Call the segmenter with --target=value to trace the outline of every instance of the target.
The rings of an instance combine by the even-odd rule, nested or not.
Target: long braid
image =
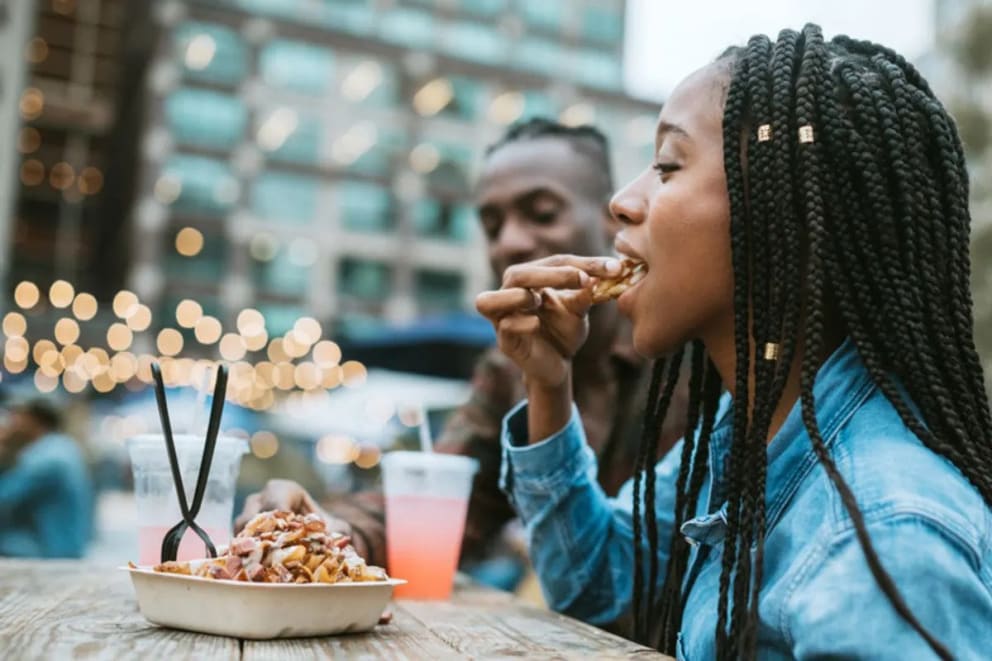
[[[659,546],[658,530],[655,504],[656,480],[655,464],[657,460],[657,434],[651,440],[651,445],[646,447],[647,451],[644,468],[646,484],[645,493],[645,510],[648,516],[646,520],[650,552],[649,565],[648,598],[644,611],[648,617],[644,630],[646,634],[651,635],[651,625],[650,618],[654,610],[659,571],[659,560],[658,556]],[[661,423],[665,418],[680,376],[682,360],[686,349],[681,348],[670,359],[664,386],[659,400],[655,419],[660,427]]]
[[[748,60],[742,57],[736,65],[726,97],[723,122],[724,144],[724,158],[731,214],[730,225],[731,229],[732,263],[734,274],[734,303],[735,315],[734,332],[736,352],[735,401],[733,416],[733,437],[730,453],[730,469],[727,478],[727,493],[732,494],[739,492],[741,456],[747,429],[749,352],[748,347],[750,316],[748,312],[749,286],[747,262],[749,244],[746,218],[744,213],[745,197],[739,140],[744,121],[744,115],[747,93]],[[719,587],[717,630],[717,655],[724,658],[728,645],[727,627],[731,580],[736,554],[739,512],[732,504],[727,510],[727,531],[725,536]]]
[[[681,546],[685,541],[678,532],[685,519],[687,500],[686,486],[690,478],[690,464],[694,455],[696,434],[699,420],[703,387],[705,351],[701,342],[697,340],[692,343],[688,406],[686,428],[680,460],[680,469],[676,484],[675,517],[673,527],[674,533],[670,539],[669,558],[680,556]],[[661,621],[661,638],[663,646],[668,647],[667,639],[673,634],[670,625],[670,615],[672,594],[681,587],[673,584],[677,579],[672,571],[667,571],[658,606],[658,619],[652,614],[651,621]]]
[[[683,523],[694,515],[708,468],[709,443],[719,405],[722,383],[718,372],[712,362],[707,360],[701,375],[697,374],[696,356],[703,357],[702,348],[694,348],[694,362],[689,395],[695,400],[690,405],[690,419],[687,425],[686,442],[692,440],[694,447],[691,458],[692,464],[687,489],[681,470],[677,488],[676,516],[674,530],[678,531]],[[689,558],[690,546],[682,534],[674,534],[671,541],[669,565],[661,598],[659,619],[662,626],[660,642],[660,649],[671,655],[676,654],[677,638],[681,623],[682,603],[682,587]],[[682,461],[683,470],[688,467],[687,453],[683,450]],[[698,426],[698,442],[696,433],[700,413],[703,421]]]
[[[634,542],[634,570],[633,603],[634,638],[639,641],[646,641],[647,637],[642,626],[644,620],[642,607],[644,595],[643,532],[643,517],[641,509],[642,501],[643,466],[651,444],[656,443],[656,436],[660,431],[660,422],[657,417],[657,407],[661,385],[665,372],[666,361],[662,359],[655,362],[649,386],[642,433],[634,468],[633,503],[632,522]]]
[[[747,136],[747,179],[748,203],[745,209],[751,244],[750,297],[752,316],[750,331],[751,335],[737,350],[751,352],[752,337],[759,353],[765,341],[772,335],[770,318],[771,306],[770,242],[775,228],[775,204],[772,171],[773,166],[772,141],[761,139],[755,124],[766,121],[770,114],[771,77],[769,68],[773,46],[767,37],[760,35],[750,39],[746,51],[749,64],[749,95],[751,120]],[[775,404],[769,401],[768,388],[772,374],[769,363],[758,355],[754,363],[753,399],[750,409],[737,410],[745,417],[750,416],[740,452],[743,464],[739,491],[728,493],[729,506],[739,512],[739,528],[733,574],[733,605],[730,621],[730,640],[743,642],[747,640],[752,579],[752,546],[763,543],[763,531],[757,531],[757,521],[764,518],[765,492],[765,437],[758,428],[758,420],[769,416]],[[736,657],[748,652],[739,644],[726,650]]]

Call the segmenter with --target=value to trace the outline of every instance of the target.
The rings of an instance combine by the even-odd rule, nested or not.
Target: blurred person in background
[[[510,266],[555,254],[609,255],[615,228],[608,206],[613,190],[607,138],[592,126],[568,127],[546,119],[537,118],[511,126],[500,140],[488,148],[475,195],[493,274],[499,278]],[[499,488],[501,420],[525,393],[519,369],[494,347],[480,358],[473,375],[471,399],[453,413],[436,444],[437,451],[472,456],[481,463],[470,501],[460,567],[482,582],[506,589],[515,588],[527,570],[526,554],[511,505]],[[598,482],[611,495],[632,475],[639,436],[647,364],[633,350],[628,324],[611,304],[598,307],[590,317],[590,337],[575,363],[575,398],[590,444],[599,459]],[[360,492],[331,503],[325,511],[298,483],[276,479],[247,500],[238,527],[259,510],[280,509],[322,513],[338,529],[352,535],[357,549],[373,563],[385,566],[384,501],[381,492]],[[682,434],[685,418],[676,413],[658,436],[657,451],[660,457]],[[671,410],[685,411],[685,396],[679,392]]]
[[[92,512],[92,486],[83,455],[77,443],[61,432],[63,421],[61,412],[54,402],[44,399],[32,399],[11,405],[7,418],[0,427],[0,556],[53,558],[66,557],[82,557],[90,537]]]

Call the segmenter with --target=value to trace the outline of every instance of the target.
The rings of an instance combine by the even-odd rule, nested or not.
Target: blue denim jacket
[[[856,496],[878,555],[918,619],[960,659],[992,659],[992,514],[978,493],[951,463],[922,446],[871,380],[852,343],[846,341],[821,368],[814,387],[820,429],[838,468]],[[874,581],[840,499],[814,455],[797,404],[768,448],[764,574],[760,597],[759,659],[818,658],[922,659],[935,657],[920,636],[901,620]],[[539,444],[528,446],[525,401],[504,419],[502,484],[526,525],[532,557],[550,607],[598,625],[613,622],[629,610],[632,599],[632,482],[628,482],[614,500],[605,496],[595,480],[596,466],[575,411],[564,429]],[[678,646],[679,659],[714,659],[720,560],[726,525],[726,505],[720,494],[732,432],[728,400],[711,438],[711,468],[694,518],[680,528],[692,544],[687,580],[689,585]],[[662,581],[673,524],[674,489],[680,461],[679,444],[657,466],[656,514],[660,538]]]
[[[55,558],[60,557],[82,557],[91,532],[92,488],[82,453],[74,440],[59,434],[49,434],[25,447],[20,453],[15,464],[0,474],[0,556]]]

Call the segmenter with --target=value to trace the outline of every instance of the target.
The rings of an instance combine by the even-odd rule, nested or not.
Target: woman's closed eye
[[[660,178],[664,180],[666,176],[682,168],[679,164],[672,162],[656,162],[651,167],[658,173]]]

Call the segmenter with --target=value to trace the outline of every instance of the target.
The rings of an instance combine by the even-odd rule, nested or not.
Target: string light
[[[126,290],[121,290],[115,295],[112,303],[112,307],[115,315],[122,319],[126,320],[137,312],[140,304],[138,298],[133,292]]]
[[[91,294],[83,292],[77,295],[72,304],[72,311],[75,317],[81,321],[86,321],[90,320],[96,315],[98,308],[98,304],[96,298]]]
[[[364,385],[367,379],[367,371],[364,365],[357,361],[348,361],[341,366],[343,371],[342,378],[342,382],[345,387],[352,388],[356,388]]]
[[[68,282],[64,280],[56,280],[51,286],[49,290],[49,299],[52,305],[57,308],[66,308],[72,303],[75,293],[73,286]]]
[[[127,325],[133,332],[141,332],[145,330],[150,326],[152,319],[151,311],[149,307],[143,304],[139,304],[133,313],[126,320]]]
[[[62,318],[57,321],[54,328],[54,335],[57,341],[63,346],[75,343],[78,339],[80,334],[80,328],[77,322],[71,318]]]
[[[175,245],[176,249],[179,254],[186,257],[192,257],[201,252],[204,244],[203,234],[197,229],[190,227],[184,227],[176,234]]]
[[[338,365],[342,356],[340,348],[334,341],[324,340],[317,343],[314,347],[312,353],[314,361],[317,365],[323,369],[330,368]]]
[[[166,356],[174,356],[182,351],[183,345],[183,338],[181,334],[177,329],[167,328],[161,330],[157,337],[156,345],[160,353]]]
[[[212,344],[216,342],[220,339],[222,332],[222,326],[219,320],[211,316],[204,315],[196,323],[194,329],[194,334],[198,342],[202,344]]]
[[[33,282],[27,281],[22,281],[15,287],[14,294],[15,303],[23,309],[29,309],[34,307],[40,299],[40,292],[37,286]]]
[[[133,340],[132,330],[126,325],[117,321],[109,327],[106,336],[108,346],[115,351],[125,351],[131,347]]]
[[[17,312],[9,312],[4,316],[2,324],[3,333],[8,337],[21,337],[25,334],[27,327],[27,323],[25,317],[21,314]]]
[[[271,432],[267,431],[258,431],[251,437],[250,444],[252,453],[259,459],[267,459],[272,457],[278,452],[279,446],[278,438]]]
[[[298,343],[305,344],[308,348],[319,340],[322,333],[322,329],[320,324],[317,320],[310,317],[302,317],[295,322],[293,329],[294,337]]]
[[[244,357],[246,352],[246,348],[244,340],[241,336],[234,333],[227,333],[222,337],[219,348],[221,356],[226,360],[231,361],[237,361]]]
[[[203,316],[203,310],[200,304],[190,299],[184,299],[177,305],[176,312],[176,318],[179,325],[184,328],[194,328],[196,324]]]

